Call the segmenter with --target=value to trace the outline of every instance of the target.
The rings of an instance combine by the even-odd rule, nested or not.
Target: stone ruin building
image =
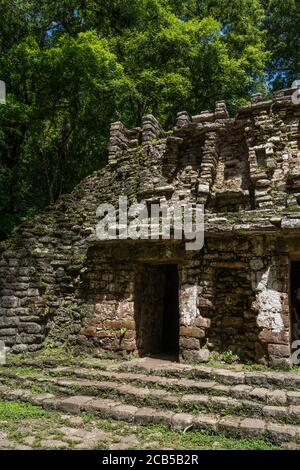
[[[243,361],[287,367],[291,364],[292,344],[295,339],[293,304],[295,291],[300,285],[300,105],[294,104],[291,97],[295,90],[287,89],[275,93],[272,100],[264,101],[260,94],[253,96],[251,104],[240,109],[235,118],[230,118],[224,102],[217,102],[214,112],[206,111],[192,117],[186,112],[179,112],[174,130],[166,133],[152,115],[144,117],[141,128],[126,129],[120,121],[111,125],[108,165],[84,180],[68,195],[62,197],[42,214],[23,224],[9,240],[1,244],[0,263],[0,338],[12,352],[36,351],[46,345],[56,346],[65,343],[97,355],[126,357],[153,355],[166,355],[188,364],[208,361],[211,353],[232,351]],[[131,202],[196,203],[205,204],[205,246],[199,251],[186,251],[184,240],[120,240],[100,241],[96,235],[96,210],[100,203],[110,203],[117,206],[119,195],[126,195]]]

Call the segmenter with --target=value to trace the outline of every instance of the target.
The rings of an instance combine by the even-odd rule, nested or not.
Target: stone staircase
[[[228,437],[264,439],[279,444],[292,443],[300,443],[300,374],[289,372],[247,372],[201,366],[191,366],[150,359],[142,359],[128,362],[108,363],[98,360],[82,361],[77,365],[60,366],[44,363],[39,365],[29,362],[26,366],[16,368],[4,367],[0,368],[0,394],[2,398],[10,400],[20,400],[48,408],[76,414],[86,412],[99,417],[130,422],[140,425],[163,424],[173,429],[198,430],[213,434],[222,434]]]

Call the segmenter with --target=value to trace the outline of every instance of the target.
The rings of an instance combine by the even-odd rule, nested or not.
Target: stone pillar
[[[230,117],[228,111],[227,112],[226,102],[224,101],[219,101],[215,103],[215,119],[227,119]]]
[[[156,119],[153,115],[148,115],[143,117],[142,122],[142,141],[143,145],[149,144],[153,140],[160,137],[163,131],[160,125]]]
[[[110,164],[116,164],[118,156],[121,150],[127,149],[128,145],[128,139],[126,136],[126,129],[122,123],[123,122],[116,122],[111,124],[110,133],[109,146],[108,151],[109,149],[108,162]]]
[[[208,132],[206,135],[205,143],[204,143],[202,160],[200,170],[200,175],[198,181],[198,195],[197,202],[200,204],[205,204],[208,198],[210,192],[211,186],[214,180],[218,159],[217,145],[217,141],[218,135],[214,132]]]
[[[258,103],[263,101],[263,94],[261,93],[256,93],[251,96],[251,103],[254,104]]]
[[[177,113],[176,126],[177,128],[183,127],[187,125],[192,122],[191,116],[190,116],[188,112],[184,111]]]
[[[206,330],[210,324],[210,320],[201,316],[201,312],[199,309],[199,294],[200,288],[198,284],[198,274],[199,270],[198,266],[191,265],[190,267],[185,267],[182,273],[181,278],[182,283],[180,287],[180,295],[179,299],[180,311],[180,339],[179,343],[180,347],[180,361],[186,363],[201,363],[209,361],[209,352],[207,348],[203,347],[205,342]]]
[[[289,288],[288,283],[289,261],[287,256],[276,256],[265,259],[253,259],[250,263],[253,290],[255,291],[256,299],[254,307],[257,312],[257,324],[261,330],[259,337],[262,347],[266,352],[265,362],[272,366],[278,366],[289,367],[291,362],[290,328],[289,309]],[[258,356],[260,351],[257,351]]]

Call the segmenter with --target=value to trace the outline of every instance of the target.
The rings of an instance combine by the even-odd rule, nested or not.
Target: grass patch
[[[223,435],[213,435],[198,431],[191,430],[187,432],[170,430],[167,426],[159,425],[138,426],[119,421],[98,419],[88,414],[82,414],[83,422],[79,425],[68,424],[66,415],[62,416],[59,412],[44,410],[38,406],[15,401],[7,402],[1,401],[0,406],[0,420],[2,428],[7,434],[13,445],[17,443],[25,443],[24,439],[29,435],[33,436],[32,448],[42,448],[42,440],[51,439],[62,441],[62,445],[57,448],[71,448],[75,444],[74,439],[66,436],[62,432],[62,426],[79,427],[83,430],[101,429],[108,434],[104,439],[94,444],[96,449],[108,449],[110,445],[125,442],[127,438],[132,436],[136,440],[135,444],[128,441],[128,449],[153,449],[204,450],[276,450],[281,448],[271,443],[257,439],[248,439],[230,438]]]
[[[149,441],[155,441],[159,442],[158,448],[162,449],[167,448],[186,450],[209,450],[213,449],[226,450],[274,450],[279,449],[279,447],[268,442],[257,439],[239,439],[229,438],[222,435],[212,435],[197,431],[183,432],[170,430],[164,426],[156,425],[138,428],[137,427],[136,436],[145,444]]]
[[[51,416],[51,413],[38,406],[33,405],[25,403],[14,401],[0,401],[0,421],[4,420],[17,421],[28,419],[33,419],[47,417]]]
[[[7,375],[11,373],[19,375],[28,375],[34,377],[38,377],[42,376],[47,375],[48,370],[41,370],[41,369],[29,366],[25,366],[25,365],[21,367],[6,365],[4,366],[0,366],[0,372],[4,377],[7,373]]]
[[[226,437],[222,434],[214,435],[198,431],[191,431],[187,432],[179,431],[173,431],[163,425],[133,426],[121,421],[115,422],[111,422],[107,420],[98,420],[96,425],[100,430],[109,431],[112,435],[111,442],[119,442],[122,436],[135,436],[139,442],[138,447],[130,445],[130,449],[145,449],[151,441],[158,444],[150,448],[162,450],[164,449],[187,450],[276,450],[280,450],[280,447],[269,442],[258,439],[243,439]]]

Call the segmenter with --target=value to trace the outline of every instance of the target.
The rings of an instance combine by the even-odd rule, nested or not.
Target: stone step
[[[140,425],[163,424],[173,429],[188,431],[189,430],[196,430],[212,434],[221,434],[229,437],[244,438],[257,438],[267,440],[277,444],[298,442],[300,438],[300,426],[275,423],[264,419],[257,419],[241,417],[229,414],[224,416],[214,413],[199,413],[195,414],[185,413],[178,413],[170,410],[164,411],[149,407],[141,407],[124,404],[116,400],[99,398],[83,395],[74,395],[66,398],[47,393],[35,393],[22,389],[11,389],[7,386],[0,384],[0,395],[3,399],[12,400],[19,400],[41,406],[46,409],[52,409],[74,414],[85,412],[107,419],[120,420]]]
[[[153,375],[163,377],[189,379],[201,379],[213,381],[227,385],[251,385],[268,388],[284,388],[288,390],[295,391],[300,389],[300,372],[274,371],[237,371],[230,369],[214,367],[203,365],[195,366],[148,358],[143,358],[130,361],[114,362],[108,363],[100,359],[78,360],[75,365],[73,360],[70,365],[77,368],[85,368],[97,370],[118,372],[139,373],[146,375]],[[43,369],[47,368],[50,369],[61,365],[63,369],[65,364],[53,359],[49,358],[46,360],[42,360],[38,363],[35,359],[20,361],[14,364],[10,363],[15,367],[31,366]]]
[[[251,385],[224,385],[220,384],[216,381],[207,380],[179,379],[129,372],[99,371],[92,369],[74,369],[66,367],[64,368],[57,368],[48,372],[52,375],[60,375],[80,378],[85,379],[103,380],[112,379],[117,382],[128,383],[138,386],[146,386],[152,388],[161,388],[170,391],[194,393],[200,392],[201,393],[205,392],[210,395],[221,395],[228,396],[239,399],[249,399],[271,405],[284,405],[288,404],[295,405],[300,405],[300,392],[281,389],[272,389]]]
[[[262,386],[268,388],[284,388],[296,391],[300,389],[300,373],[296,372],[278,371],[236,371],[229,369],[216,368],[203,365],[199,366],[193,366],[185,364],[173,363],[167,361],[151,360],[151,358],[144,358],[125,362],[125,361],[120,364],[106,365],[99,361],[80,361],[77,367],[85,367],[95,369],[125,372],[140,373],[165,377],[199,379],[206,379],[218,382],[218,383],[228,385],[249,385]]]
[[[238,399],[223,395],[219,385],[214,388],[215,395],[201,392],[192,394],[176,393],[157,388],[140,387],[132,385],[133,381],[129,380],[122,382],[118,381],[64,378],[43,376],[35,377],[23,374],[8,373],[1,377],[0,381],[13,386],[19,386],[31,388],[35,386],[42,390],[65,395],[71,395],[76,394],[100,397],[104,399],[116,397],[124,403],[142,406],[148,405],[157,409],[171,409],[175,411],[195,412],[204,411],[217,412],[223,414],[228,412],[234,415],[253,417],[261,416],[267,419],[283,423],[300,424],[300,407],[292,404],[287,405],[287,398],[285,395],[285,405],[280,401],[274,402],[275,394],[267,404],[258,402],[255,398],[260,397],[259,393],[261,389],[255,390],[254,394],[248,393],[248,397],[244,399]],[[241,386],[232,386],[236,388]]]

